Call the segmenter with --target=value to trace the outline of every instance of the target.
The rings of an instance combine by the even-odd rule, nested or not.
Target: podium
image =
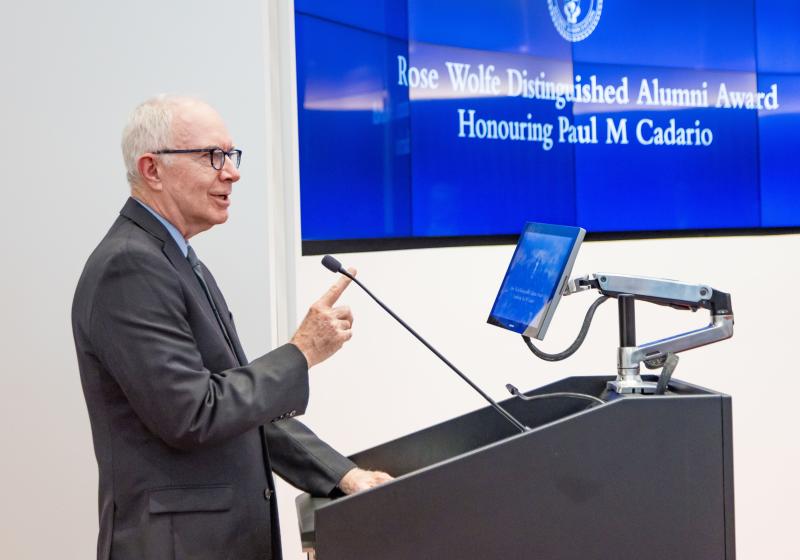
[[[666,395],[617,396],[602,406],[578,399],[560,398],[525,401],[515,398],[501,404],[531,430],[520,434],[489,406],[353,455],[352,459],[363,468],[386,470],[397,479],[365,492],[336,499],[300,496],[296,499],[303,547],[319,560],[480,560],[505,559],[583,560],[733,560],[735,556],[731,407],[731,397],[673,379]],[[607,398],[605,387],[611,376],[571,377],[526,393],[580,392]]]

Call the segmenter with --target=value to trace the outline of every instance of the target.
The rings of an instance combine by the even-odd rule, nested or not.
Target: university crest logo
[[[567,40],[573,42],[581,41],[586,38],[593,32],[599,21],[601,15],[603,0],[547,0],[550,14],[554,25],[559,34]]]

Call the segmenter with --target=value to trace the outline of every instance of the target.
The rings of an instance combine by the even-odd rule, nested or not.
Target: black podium
[[[296,500],[304,548],[315,549],[317,560],[487,560],[491,559],[598,560],[731,560],[735,559],[731,409],[730,397],[673,379],[665,396],[619,396],[602,405],[574,399],[508,400],[501,404],[532,431],[519,433],[489,406],[362,452],[351,457],[360,467],[384,470],[398,477],[395,481],[359,494],[332,500],[302,495]],[[526,394],[530,395],[566,391],[605,397],[605,385],[612,377],[571,377]]]

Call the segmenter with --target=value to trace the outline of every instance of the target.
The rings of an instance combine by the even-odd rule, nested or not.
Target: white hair
[[[140,183],[141,179],[137,164],[138,157],[143,154],[169,148],[173,138],[172,129],[172,121],[175,108],[185,103],[200,101],[190,97],[167,94],[161,94],[145,101],[135,108],[131,114],[123,131],[121,144],[123,157],[127,172],[127,180],[132,187]]]

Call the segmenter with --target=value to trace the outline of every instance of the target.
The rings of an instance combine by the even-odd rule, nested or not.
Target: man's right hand
[[[349,307],[345,306],[332,307],[352,280],[343,275],[323,296],[312,305],[290,342],[297,346],[304,355],[308,363],[309,368],[325,360],[339,350],[345,342],[352,337],[352,329],[353,317]],[[351,275],[356,275],[356,270],[351,268],[347,270]]]

